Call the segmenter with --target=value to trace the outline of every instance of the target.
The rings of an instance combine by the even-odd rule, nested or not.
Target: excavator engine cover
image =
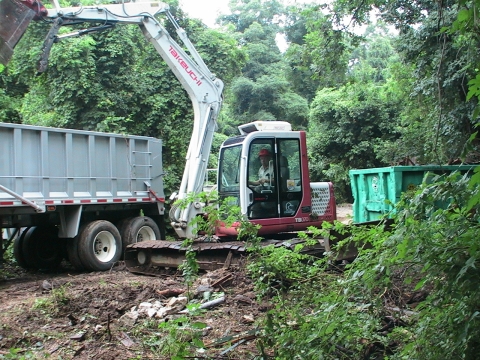
[[[0,63],[6,65],[10,60],[13,53],[13,50],[25,32],[31,20],[37,17],[46,15],[47,13],[45,8],[41,3],[34,0],[23,1],[17,0],[0,0]]]

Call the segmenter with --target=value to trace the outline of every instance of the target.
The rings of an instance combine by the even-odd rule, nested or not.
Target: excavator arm
[[[186,90],[192,102],[194,111],[193,131],[187,153],[185,167],[179,191],[172,200],[181,200],[191,193],[200,193],[203,189],[203,185],[214,134],[217,126],[216,121],[222,105],[223,82],[210,71],[193,45],[169,11],[169,6],[164,3],[155,2],[149,3],[129,3],[66,8],[60,8],[56,2],[54,9],[49,9],[47,14],[45,10],[39,10],[42,5],[36,0],[0,0],[0,8],[6,15],[0,15],[0,47],[1,51],[7,54],[2,60],[4,64],[10,57],[14,47],[21,37],[31,19],[39,18],[50,19],[53,24],[44,44],[44,49],[40,65],[41,70],[45,69],[49,51],[54,42],[65,37],[81,35],[99,29],[103,29],[122,24],[135,24],[139,26],[144,35],[152,44]],[[185,207],[173,206],[170,214],[172,225],[180,238],[193,238],[193,230],[190,225],[190,220],[202,212],[202,204],[192,203]],[[99,26],[67,34],[57,35],[59,27],[80,23],[93,23]],[[188,53],[174,40],[158,18],[161,13],[173,24]],[[19,9],[25,13],[24,17],[13,19],[7,15]]]

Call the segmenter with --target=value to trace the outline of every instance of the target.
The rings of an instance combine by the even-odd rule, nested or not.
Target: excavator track
[[[148,275],[163,275],[166,269],[176,269],[186,259],[185,255],[187,248],[183,247],[181,241],[149,240],[133,244],[128,246],[125,253],[125,263],[126,267],[130,272]],[[196,253],[196,260],[201,270],[213,270],[221,268],[227,268],[231,266],[243,266],[247,253],[247,243],[240,241],[216,242],[203,242],[197,241],[193,243],[192,248]],[[261,246],[267,246],[272,245],[276,247],[283,247],[294,250],[295,246],[304,242],[304,239],[295,238],[287,240],[265,240],[260,243]],[[318,239],[317,244],[306,246],[302,249],[302,253],[314,256],[322,256],[325,251],[325,244],[323,239]]]

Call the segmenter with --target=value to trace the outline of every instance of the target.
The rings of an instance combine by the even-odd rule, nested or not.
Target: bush
[[[360,226],[347,230],[352,233],[344,242],[353,242],[359,250],[358,257],[341,271],[331,265],[336,263],[327,259],[314,261],[314,266],[306,266],[304,258],[291,256],[284,274],[290,281],[288,292],[282,290],[270,282],[275,290],[272,300],[276,308],[269,312],[265,323],[266,339],[263,344],[280,359],[445,359],[452,358],[475,359],[480,348],[480,292],[478,285],[480,251],[479,192],[480,172],[476,172],[471,178],[454,174],[447,177],[435,177],[433,183],[424,183],[414,194],[406,194],[396,207],[393,226]],[[258,263],[266,270],[285,262],[283,249],[275,256],[274,249]],[[337,230],[343,228],[342,224],[335,224]]]

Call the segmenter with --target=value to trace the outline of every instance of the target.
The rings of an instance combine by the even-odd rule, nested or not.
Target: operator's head
[[[271,156],[270,152],[268,151],[270,150],[265,149],[261,149],[258,156],[261,160],[263,158],[261,157],[266,157],[270,158]]]
[[[271,158],[271,156],[270,152],[266,149],[261,149],[258,156],[260,160],[260,162],[263,168],[267,168],[269,166],[269,162]]]

